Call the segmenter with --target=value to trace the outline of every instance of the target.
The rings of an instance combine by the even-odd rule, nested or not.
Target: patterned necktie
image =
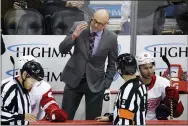
[[[92,55],[94,46],[95,36],[97,36],[96,32],[94,32],[90,34],[89,41],[89,56],[91,59]]]

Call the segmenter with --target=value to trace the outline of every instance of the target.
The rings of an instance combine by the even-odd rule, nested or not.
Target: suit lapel
[[[86,46],[85,50],[86,48],[86,54],[88,57],[89,51],[89,34],[90,30],[88,29],[90,29],[88,25],[88,27],[85,31],[84,29],[84,34],[83,32],[84,35],[85,48]]]

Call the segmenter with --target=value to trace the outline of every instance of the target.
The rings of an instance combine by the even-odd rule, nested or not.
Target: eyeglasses
[[[108,21],[105,23],[98,22],[96,19],[91,19],[95,22],[93,23],[98,25],[98,26],[102,27],[107,24],[108,24]]]

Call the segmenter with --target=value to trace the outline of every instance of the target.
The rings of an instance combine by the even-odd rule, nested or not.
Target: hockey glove
[[[178,90],[174,87],[166,87],[165,92],[166,90],[166,97],[164,99],[164,104],[168,106],[169,108],[170,104],[170,99],[172,99],[174,109],[177,105],[179,100],[179,95]]]

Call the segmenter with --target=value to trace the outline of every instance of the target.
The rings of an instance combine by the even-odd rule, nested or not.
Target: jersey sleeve
[[[58,109],[59,109],[59,107],[55,99],[52,94],[52,89],[50,88],[45,94],[44,93],[40,102],[40,104],[42,108],[46,113],[48,115],[53,111],[51,110]]]
[[[1,122],[6,124],[7,123],[14,121],[19,120],[23,121],[24,119],[24,114],[18,114],[17,112],[13,113],[15,112],[11,112],[12,107],[11,107],[14,103],[15,100],[17,96],[17,92],[15,86],[17,85],[10,86],[10,88],[8,84],[6,85],[1,87],[2,91],[1,89]]]
[[[176,118],[180,117],[183,113],[184,111],[184,107],[181,101],[180,100],[175,108],[174,107],[173,113],[173,117]]]

